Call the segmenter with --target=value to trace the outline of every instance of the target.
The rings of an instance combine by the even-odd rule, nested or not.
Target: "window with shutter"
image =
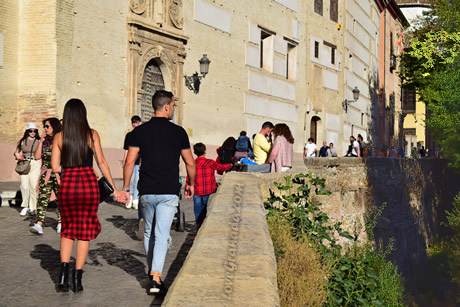
[[[320,14],[322,17],[323,13],[323,0],[315,0],[314,3],[314,9],[315,13]]]
[[[337,23],[338,21],[338,0],[330,0],[330,19],[335,22]]]

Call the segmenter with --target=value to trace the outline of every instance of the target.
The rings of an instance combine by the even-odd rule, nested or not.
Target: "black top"
[[[133,136],[132,131],[130,132],[128,132],[125,137],[123,149],[127,151],[132,144],[132,138]],[[141,156],[139,154],[135,162],[136,165],[139,165],[141,160]]]
[[[319,157],[327,157],[328,155],[327,151],[329,148],[328,146],[324,147],[323,145],[320,149],[319,153]]]
[[[191,148],[188,137],[183,128],[170,122],[167,118],[153,116],[151,120],[135,128],[132,133],[132,141],[128,147],[139,147],[142,158],[142,163],[140,168],[139,195],[152,194],[172,194],[179,195],[180,191],[179,174],[179,159],[182,150]]]
[[[81,166],[83,167],[92,166],[93,166],[93,153],[92,149],[88,146],[87,156],[86,157]]]

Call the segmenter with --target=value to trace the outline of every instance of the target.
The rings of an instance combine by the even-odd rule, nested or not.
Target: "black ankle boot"
[[[74,268],[73,273],[73,290],[74,292],[78,292],[83,291],[82,280],[82,278],[83,270],[75,270]]]
[[[61,270],[59,275],[58,286],[59,290],[62,291],[68,291],[69,289],[69,263],[61,262]]]

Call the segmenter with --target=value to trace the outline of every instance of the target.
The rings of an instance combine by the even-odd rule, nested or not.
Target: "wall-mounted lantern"
[[[200,80],[205,77],[209,70],[209,65],[211,61],[208,59],[206,54],[203,54],[203,57],[199,60],[200,66],[200,70],[201,76],[196,72],[191,76],[184,75],[185,80],[185,84],[189,90],[192,90],[196,95],[199,91],[199,90],[201,82]]]
[[[343,108],[345,111],[346,114],[348,109],[348,104],[350,104],[357,101],[359,98],[359,93],[360,93],[359,89],[355,86],[356,87],[352,90],[353,94],[353,99],[355,100],[349,100],[345,99],[342,103]]]

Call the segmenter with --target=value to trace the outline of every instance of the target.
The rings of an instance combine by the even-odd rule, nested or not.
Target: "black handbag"
[[[107,179],[103,176],[98,180],[99,191],[100,193],[100,201],[101,203],[108,199],[110,195],[114,192],[114,190],[112,186]]]
[[[101,203],[107,200],[114,191],[113,187],[112,186],[108,180],[103,176],[101,176],[98,181],[98,184],[100,196],[100,203]],[[91,133],[91,137],[93,154],[96,160],[98,167],[102,175],[102,170],[101,170],[95,149],[94,144],[93,136],[92,135],[92,130]]]

